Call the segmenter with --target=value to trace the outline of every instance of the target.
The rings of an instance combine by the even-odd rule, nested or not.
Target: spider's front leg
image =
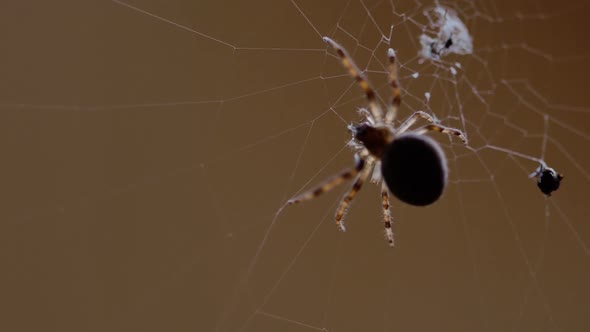
[[[340,57],[343,64],[350,74],[358,83],[365,93],[369,105],[369,109],[373,119],[378,121],[382,119],[382,112],[380,107],[377,102],[375,92],[369,83],[365,75],[358,67],[342,46],[327,36],[322,39],[333,48],[334,48]]]
[[[391,48],[388,51],[388,55],[390,66],[389,80],[393,91],[393,95],[392,100],[385,118],[385,122],[391,125],[396,118],[399,107],[401,104],[401,96],[397,74],[396,52]]]
[[[423,134],[430,131],[435,131],[446,134],[455,136],[462,140],[464,142],[463,143],[467,144],[468,142],[466,135],[461,131],[457,129],[453,128],[451,128],[436,124],[429,124],[431,125],[427,125],[420,128],[415,131],[418,134]]]
[[[404,132],[410,128],[419,118],[421,118],[429,122],[434,124],[436,121],[433,116],[423,111],[416,111],[405,120],[396,130],[396,131],[398,135]]]

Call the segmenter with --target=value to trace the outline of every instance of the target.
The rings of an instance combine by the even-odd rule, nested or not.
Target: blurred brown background
[[[255,1],[135,0],[126,1],[56,1],[5,1],[1,15],[0,110],[0,207],[0,330],[9,331],[587,331],[590,327],[590,232],[588,195],[590,191],[590,105],[585,88],[590,65],[586,18],[589,8],[583,1],[568,2],[564,8],[552,1],[452,2],[474,35],[475,55],[447,59],[464,66],[457,79],[438,67],[418,63],[416,46],[426,4],[413,1]],[[345,124],[359,120],[356,111],[364,97],[319,37],[326,34],[344,43],[386,99],[385,51],[390,45],[398,51],[404,98],[403,118],[419,108],[434,112],[445,123],[466,130],[471,140],[469,148],[437,135],[449,157],[450,183],[444,198],[429,208],[412,208],[392,199],[397,245],[391,250],[385,241],[377,186],[366,185],[347,216],[348,232],[339,233],[331,218],[344,187],[309,203],[280,209],[288,198],[352,163]],[[566,176],[562,188],[547,200],[527,176],[538,164],[488,148],[493,145],[545,160]],[[381,39],[394,24],[391,43]],[[425,90],[433,94],[430,104],[423,103]],[[410,78],[416,69],[421,71],[419,79]]]

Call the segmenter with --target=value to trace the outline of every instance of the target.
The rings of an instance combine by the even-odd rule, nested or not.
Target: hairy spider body
[[[400,89],[397,79],[396,54],[390,47],[388,54],[390,66],[389,80],[393,91],[393,97],[387,111],[383,111],[376,99],[376,95],[365,76],[352,60],[343,47],[328,37],[323,40],[335,49],[345,67],[363,90],[369,105],[358,112],[365,118],[359,125],[352,125],[348,127],[352,134],[352,138],[349,144],[354,149],[356,162],[354,167],[346,170],[314,189],[305,192],[289,200],[287,204],[293,204],[313,199],[349,179],[354,179],[352,186],[345,194],[336,210],[335,219],[338,228],[344,231],[343,218],[352,201],[370,175],[372,183],[381,183],[381,197],[386,235],[390,246],[394,245],[389,199],[390,192],[400,200],[412,205],[423,206],[434,203],[443,194],[448,174],[445,155],[437,142],[423,134],[433,131],[456,136],[466,143],[466,137],[460,130],[439,125],[432,116],[422,111],[418,111],[409,116],[399,127],[395,127],[395,120],[401,101]],[[408,130],[418,119],[423,119],[431,123],[414,130]]]

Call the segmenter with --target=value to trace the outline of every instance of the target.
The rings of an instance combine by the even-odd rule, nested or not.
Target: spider
[[[333,48],[340,57],[344,66],[364,91],[368,104],[368,108],[361,108],[359,112],[363,119],[358,125],[351,124],[348,128],[352,135],[349,145],[354,149],[355,163],[354,167],[345,170],[318,186],[292,198],[286,203],[290,205],[313,199],[330,190],[347,180],[354,179],[352,186],[345,194],[341,200],[335,214],[336,225],[341,231],[345,231],[344,217],[351,203],[367,179],[371,174],[371,182],[381,185],[381,200],[384,218],[385,234],[390,246],[394,246],[394,237],[389,199],[390,193],[403,202],[416,206],[425,206],[435,202],[441,196],[446,185],[448,173],[447,160],[439,144],[424,134],[433,131],[456,136],[467,144],[467,137],[460,130],[439,125],[432,116],[422,111],[418,111],[409,116],[399,127],[395,127],[394,122],[401,102],[401,98],[397,75],[396,54],[392,48],[388,49],[389,67],[389,81],[393,91],[393,97],[385,113],[376,99],[376,94],[365,76],[353,61],[344,48],[329,37],[322,39]],[[408,130],[420,118],[430,123],[415,130]]]

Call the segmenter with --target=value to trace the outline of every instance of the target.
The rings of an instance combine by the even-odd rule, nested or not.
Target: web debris
[[[453,9],[438,5],[438,6],[429,8],[424,11],[424,15],[428,18],[429,23],[420,37],[420,42],[422,46],[420,54],[424,59],[429,59],[439,61],[442,57],[452,53],[462,55],[471,54],[473,51],[473,40],[466,26]]]

